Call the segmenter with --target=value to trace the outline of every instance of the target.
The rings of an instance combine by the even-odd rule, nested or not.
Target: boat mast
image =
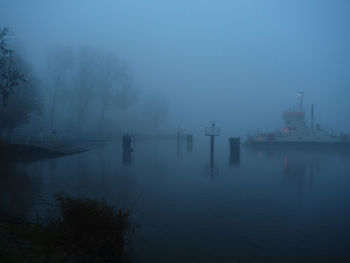
[[[311,108],[311,128],[313,132],[314,129],[314,106],[312,103]]]
[[[304,92],[300,91],[297,96],[297,101],[299,98],[299,111],[302,112],[303,100],[303,93]]]

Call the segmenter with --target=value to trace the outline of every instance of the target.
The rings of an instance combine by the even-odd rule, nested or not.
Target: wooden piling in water
[[[240,163],[240,140],[239,136],[238,138],[231,137],[229,138],[230,156],[229,161],[230,165],[239,165]]]
[[[125,164],[129,164],[133,162],[134,162],[134,149],[135,137],[132,135],[128,134],[124,134],[122,138],[122,142],[123,158],[123,163]]]
[[[187,148],[187,152],[190,152],[188,153],[192,152],[193,146],[193,135],[191,134],[187,134],[186,137]]]
[[[240,151],[240,138],[238,137],[230,137],[229,140],[230,149],[230,153],[235,153]]]
[[[210,138],[210,160],[211,166],[213,166],[214,160],[214,135],[211,135]]]

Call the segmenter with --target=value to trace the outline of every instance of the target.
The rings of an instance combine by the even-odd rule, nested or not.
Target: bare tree
[[[118,110],[124,110],[128,108],[136,99],[135,93],[132,87],[128,69],[126,65],[113,54],[106,54],[102,56],[101,67],[99,70],[99,89],[101,93],[101,112],[99,122],[101,126],[99,127],[104,127],[106,111],[111,105],[111,109]]]
[[[96,87],[98,84],[97,75],[98,67],[97,69],[98,61],[98,55],[96,50],[88,48],[84,48],[79,51],[77,61],[75,77],[75,81],[77,104],[77,113],[76,126],[78,129],[82,129],[85,119],[86,111],[96,96]]]
[[[13,89],[13,93],[8,99],[7,105],[0,105],[0,129],[7,129],[9,134],[12,135],[13,131],[19,126],[29,121],[31,114],[35,113],[39,113],[41,108],[41,104],[39,98],[38,82],[33,75],[31,68],[27,64],[17,57],[14,61],[18,69],[25,73],[26,77],[26,81],[21,83]]]
[[[135,101],[135,93],[131,84],[129,72],[126,63],[122,62],[116,55],[104,52],[89,47],[85,47],[75,51],[68,49],[63,49],[57,50],[48,56],[48,66],[53,86],[51,114],[51,125],[53,128],[55,116],[59,106],[62,111],[68,112],[68,118],[66,123],[77,132],[81,132],[88,127],[97,123],[99,128],[104,128],[106,123],[107,116],[110,116],[115,111],[119,111],[124,110]],[[57,117],[63,114],[57,115]]]
[[[5,28],[0,30],[0,91],[2,99],[2,104],[5,105],[7,104],[7,101],[11,92],[13,92],[14,88],[20,85],[20,83],[24,81],[24,76],[17,66],[15,60],[14,51],[9,48],[6,39],[9,33],[9,28]]]
[[[65,87],[67,84],[67,77],[69,70],[71,70],[73,63],[73,49],[66,47],[62,48],[57,48],[50,51],[47,55],[47,67],[49,75],[53,85],[52,92],[50,116],[50,127],[52,131],[54,128],[58,97],[60,92],[62,93],[66,92]]]
[[[101,96],[101,111],[99,121],[100,128],[104,126],[105,120],[106,111],[108,106],[113,100],[112,96],[114,87],[118,81],[118,73],[119,61],[116,56],[112,55],[105,56],[100,63],[99,72],[100,70],[99,79],[99,89]]]
[[[164,98],[163,98],[159,96],[153,96],[146,102],[145,109],[145,114],[149,117],[152,122],[153,126],[153,130],[154,134],[156,134],[158,127],[161,122],[165,121],[168,115],[168,106]]]

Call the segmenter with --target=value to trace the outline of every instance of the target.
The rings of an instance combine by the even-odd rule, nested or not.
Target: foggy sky
[[[129,64],[134,84],[141,98],[155,92],[162,94],[169,104],[170,119],[165,124],[170,130],[179,124],[187,131],[199,132],[214,119],[227,136],[244,134],[259,127],[264,130],[274,130],[282,125],[281,113],[295,103],[295,96],[298,91],[304,91],[306,107],[315,104],[315,118],[322,126],[350,133],[350,51],[350,15],[350,1],[294,0],[290,1],[206,0],[109,0],[95,1],[79,0],[56,1],[0,0],[0,26],[8,26],[15,34],[14,39],[20,43],[24,50],[26,59],[33,64],[38,76],[44,79],[46,50],[55,46],[71,46],[76,48],[89,46],[114,52]]]

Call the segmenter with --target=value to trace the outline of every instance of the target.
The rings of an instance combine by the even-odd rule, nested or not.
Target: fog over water
[[[350,61],[350,36],[348,32],[350,3],[346,1],[226,1],[199,1],[189,0],[167,1],[161,0],[135,1],[22,1],[1,1],[0,25],[10,27],[14,34],[10,39],[19,45],[27,61],[33,65],[40,79],[45,80],[45,59],[47,50],[61,46],[76,48],[90,47],[114,53],[127,63],[139,101],[154,93],[160,93],[169,107],[168,119],[162,124],[163,130],[172,131],[180,124],[184,129],[201,132],[203,127],[214,119],[228,135],[243,135],[258,128],[271,131],[282,126],[281,112],[294,104],[295,94],[301,90],[305,92],[305,103],[308,111],[311,103],[315,104],[316,119],[324,126],[339,131],[349,132],[350,105],[348,101],[350,94],[350,78],[348,72]]]
[[[217,138],[214,168],[209,167],[208,140],[197,139],[192,152],[187,152],[183,142],[177,150],[176,141],[138,141],[135,153],[135,163],[125,167],[121,161],[120,143],[112,142],[84,153],[60,158],[30,163],[19,164],[16,168],[11,165],[0,165],[0,208],[5,212],[31,219],[36,217],[38,211],[42,212],[40,197],[51,201],[55,193],[62,191],[75,196],[103,199],[119,207],[133,207],[132,218],[141,226],[134,237],[133,262],[300,262],[349,262],[350,256],[348,249],[350,238],[350,198],[349,187],[350,157],[349,153],[342,153],[286,151],[249,151],[242,149],[239,161],[229,162],[227,140]]]
[[[20,70],[26,81],[12,87],[14,92],[7,94],[3,84],[7,78],[0,74],[0,151],[0,226],[2,213],[32,220],[44,212],[42,197],[50,202],[58,192],[84,198],[101,199],[118,208],[130,208],[132,219],[141,226],[135,233],[131,254],[134,262],[350,262],[349,244],[350,240],[350,73],[350,1],[346,0],[215,0],[62,0],[58,1],[30,0],[0,0],[0,73],[5,69]],[[212,120],[217,123],[207,135],[219,126],[221,132],[210,152],[210,138],[204,134],[204,127],[210,127]],[[305,114],[299,110],[287,112],[282,121],[283,111],[292,109],[302,99]],[[4,42],[14,53],[13,62],[4,50]],[[311,105],[314,105],[315,123],[311,126]],[[247,138],[258,129],[261,133]]]

